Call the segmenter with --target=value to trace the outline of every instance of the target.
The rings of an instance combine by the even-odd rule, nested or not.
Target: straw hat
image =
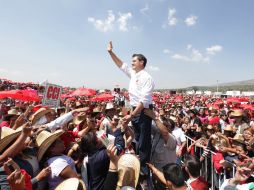
[[[119,112],[118,116],[119,114],[119,117],[123,117],[123,115],[124,117],[123,112]]]
[[[243,115],[243,111],[241,110],[232,110],[231,112],[230,110],[229,116],[232,117],[239,117]]]
[[[102,112],[101,107],[97,107],[99,106],[95,107],[93,110],[93,113],[98,113]]]
[[[129,186],[125,186],[120,189],[122,190],[135,190],[135,188]]]
[[[165,113],[163,109],[162,109],[160,110],[159,111],[159,115],[161,116],[165,115]]]
[[[0,148],[0,152],[2,152],[6,147],[7,146],[14,140],[19,136],[22,130],[22,127],[17,128],[19,129],[14,130],[8,127],[2,127],[1,130]]]
[[[114,107],[113,103],[110,102],[106,104],[106,108],[104,109],[109,110],[114,108]]]
[[[224,139],[221,138],[220,141],[221,146],[226,147],[230,147],[230,146],[229,142]]]
[[[51,133],[47,131],[43,131],[38,135],[36,139],[36,143],[38,147],[38,152],[37,156],[39,161],[40,161],[47,150],[55,140],[61,136],[64,132],[63,130],[58,130],[53,133]]]
[[[232,140],[236,141],[240,143],[243,143],[244,145],[244,138],[242,134],[236,134],[233,138]]]
[[[52,112],[50,111],[54,111],[51,109],[41,108],[38,110],[32,115],[30,120],[31,120],[33,126],[41,117],[42,117],[46,115],[46,114]]]
[[[86,190],[86,187],[83,181],[77,178],[70,178],[66,180],[65,180],[57,186],[55,190]]]
[[[9,110],[7,114],[7,116],[17,116],[21,114],[14,108],[13,108]]]
[[[212,130],[213,128],[213,126],[212,125],[208,125],[207,128],[207,129]]]
[[[226,125],[226,128],[225,126],[224,131],[231,131],[232,132],[233,131],[233,127],[230,125]]]
[[[76,125],[78,125],[83,122],[86,118],[86,113],[83,112],[79,114],[73,119],[73,123]]]
[[[177,122],[177,118],[176,117],[171,115],[169,118],[170,119],[174,121],[176,124]]]
[[[76,103],[76,107],[83,105],[80,103],[82,102],[77,101]]]
[[[124,174],[129,171],[133,171],[134,173],[134,175],[128,177],[133,177],[133,186],[134,184],[136,188],[139,179],[140,169],[140,162],[138,158],[135,155],[131,154],[123,154],[118,161],[118,170],[119,178],[118,183],[117,185],[121,187],[124,185],[128,185],[129,184],[124,184],[123,185],[124,181],[128,180]]]

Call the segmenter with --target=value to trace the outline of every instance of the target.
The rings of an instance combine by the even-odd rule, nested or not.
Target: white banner
[[[46,84],[44,95],[42,103],[43,106],[56,107],[54,108],[59,107],[61,94],[62,92],[62,87],[57,85],[51,84],[47,83],[49,84]]]

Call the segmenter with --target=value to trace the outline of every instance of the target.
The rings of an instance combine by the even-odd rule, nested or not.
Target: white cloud
[[[207,48],[203,51],[201,51],[197,49],[193,48],[192,44],[188,44],[186,48],[188,52],[188,55],[187,55],[176,53],[171,56],[172,59],[179,60],[186,62],[201,63],[209,63],[212,56],[216,54],[218,52],[222,51],[223,47],[219,45],[215,45]]]
[[[163,53],[168,54],[172,53],[172,51],[168,49],[164,49],[163,52]]]
[[[112,11],[113,10],[108,10],[108,15],[106,19],[104,20],[97,19],[97,20],[93,17],[89,17],[88,20],[88,22],[92,23],[96,29],[97,29],[103,32],[106,32],[113,29],[113,25],[115,20],[115,16]]]
[[[124,32],[127,31],[128,31],[127,24],[128,20],[132,18],[132,14],[129,12],[127,13],[123,13],[125,14],[119,13],[119,17],[117,21],[119,24],[119,30]]]
[[[149,68],[148,66],[149,70],[154,71],[159,71],[159,67],[153,66],[149,66]]]
[[[190,50],[192,48],[192,44],[188,44],[186,48],[188,50]]]
[[[169,9],[168,14],[168,25],[171,26],[175,26],[177,24],[178,20],[175,16],[176,14],[176,9]]]
[[[184,22],[185,22],[187,26],[194,26],[197,22],[198,17],[194,15],[190,15],[192,16],[187,17]]]
[[[177,60],[187,61],[191,61],[189,60],[191,59],[186,56],[178,54],[175,54],[170,57]]]
[[[170,57],[173,59],[179,60],[187,62],[204,63],[209,63],[210,59],[210,57],[201,53],[199,50],[193,48],[188,50],[191,50],[191,52],[189,56],[179,54],[175,54]]]
[[[170,18],[174,17],[176,13],[176,9],[169,9],[168,14],[168,18]]]
[[[112,10],[108,10],[108,14],[106,19],[102,20],[100,19],[96,19],[93,17],[88,17],[88,22],[92,23],[97,30],[104,32],[112,31],[114,29],[115,25],[118,25],[119,32],[120,31],[124,32],[129,30],[129,28],[134,28],[128,26],[128,19],[129,21],[132,17],[132,13],[131,12],[123,13],[119,13],[119,17],[117,19],[116,17]]]
[[[216,45],[206,48],[207,54],[214,55],[217,53],[222,51],[223,49],[223,47],[219,45]]]
[[[149,11],[149,5],[147,3],[144,8],[140,9],[140,13],[146,16],[148,16],[146,12]]]
[[[191,61],[194,62],[203,62],[208,63],[210,59],[208,58],[210,57],[204,56],[204,55],[200,53],[200,51],[196,49],[192,49],[191,57]]]

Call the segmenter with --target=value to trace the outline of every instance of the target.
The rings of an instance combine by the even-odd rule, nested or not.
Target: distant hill
[[[219,85],[223,86],[232,86],[247,85],[254,85],[254,79],[250,79],[252,80],[248,80],[235,82],[223,83]]]
[[[223,83],[219,83],[218,86],[218,91],[223,92],[235,90],[242,91],[254,91],[254,79],[250,79],[252,80],[247,80],[235,82]],[[207,91],[205,90],[216,92],[217,90],[217,85],[213,85],[211,86],[193,86],[185,88],[171,89],[169,90],[175,90],[179,92],[183,92],[191,90],[200,91]]]

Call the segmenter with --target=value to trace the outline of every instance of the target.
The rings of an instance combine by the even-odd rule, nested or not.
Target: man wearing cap
[[[125,116],[124,120],[126,124],[131,121],[134,128],[135,135],[135,139],[137,143],[137,147],[136,148],[140,158],[141,164],[141,172],[143,179],[148,179],[149,175],[149,170],[145,164],[150,161],[151,147],[151,123],[152,121],[150,117],[144,114],[144,108],[152,108],[152,94],[154,87],[154,83],[153,79],[145,70],[147,59],[141,54],[134,54],[132,57],[132,69],[127,64],[122,62],[115,54],[113,50],[112,42],[110,42],[107,49],[112,59],[115,63],[130,79],[129,87],[129,91],[130,103],[133,109],[130,115]]]

